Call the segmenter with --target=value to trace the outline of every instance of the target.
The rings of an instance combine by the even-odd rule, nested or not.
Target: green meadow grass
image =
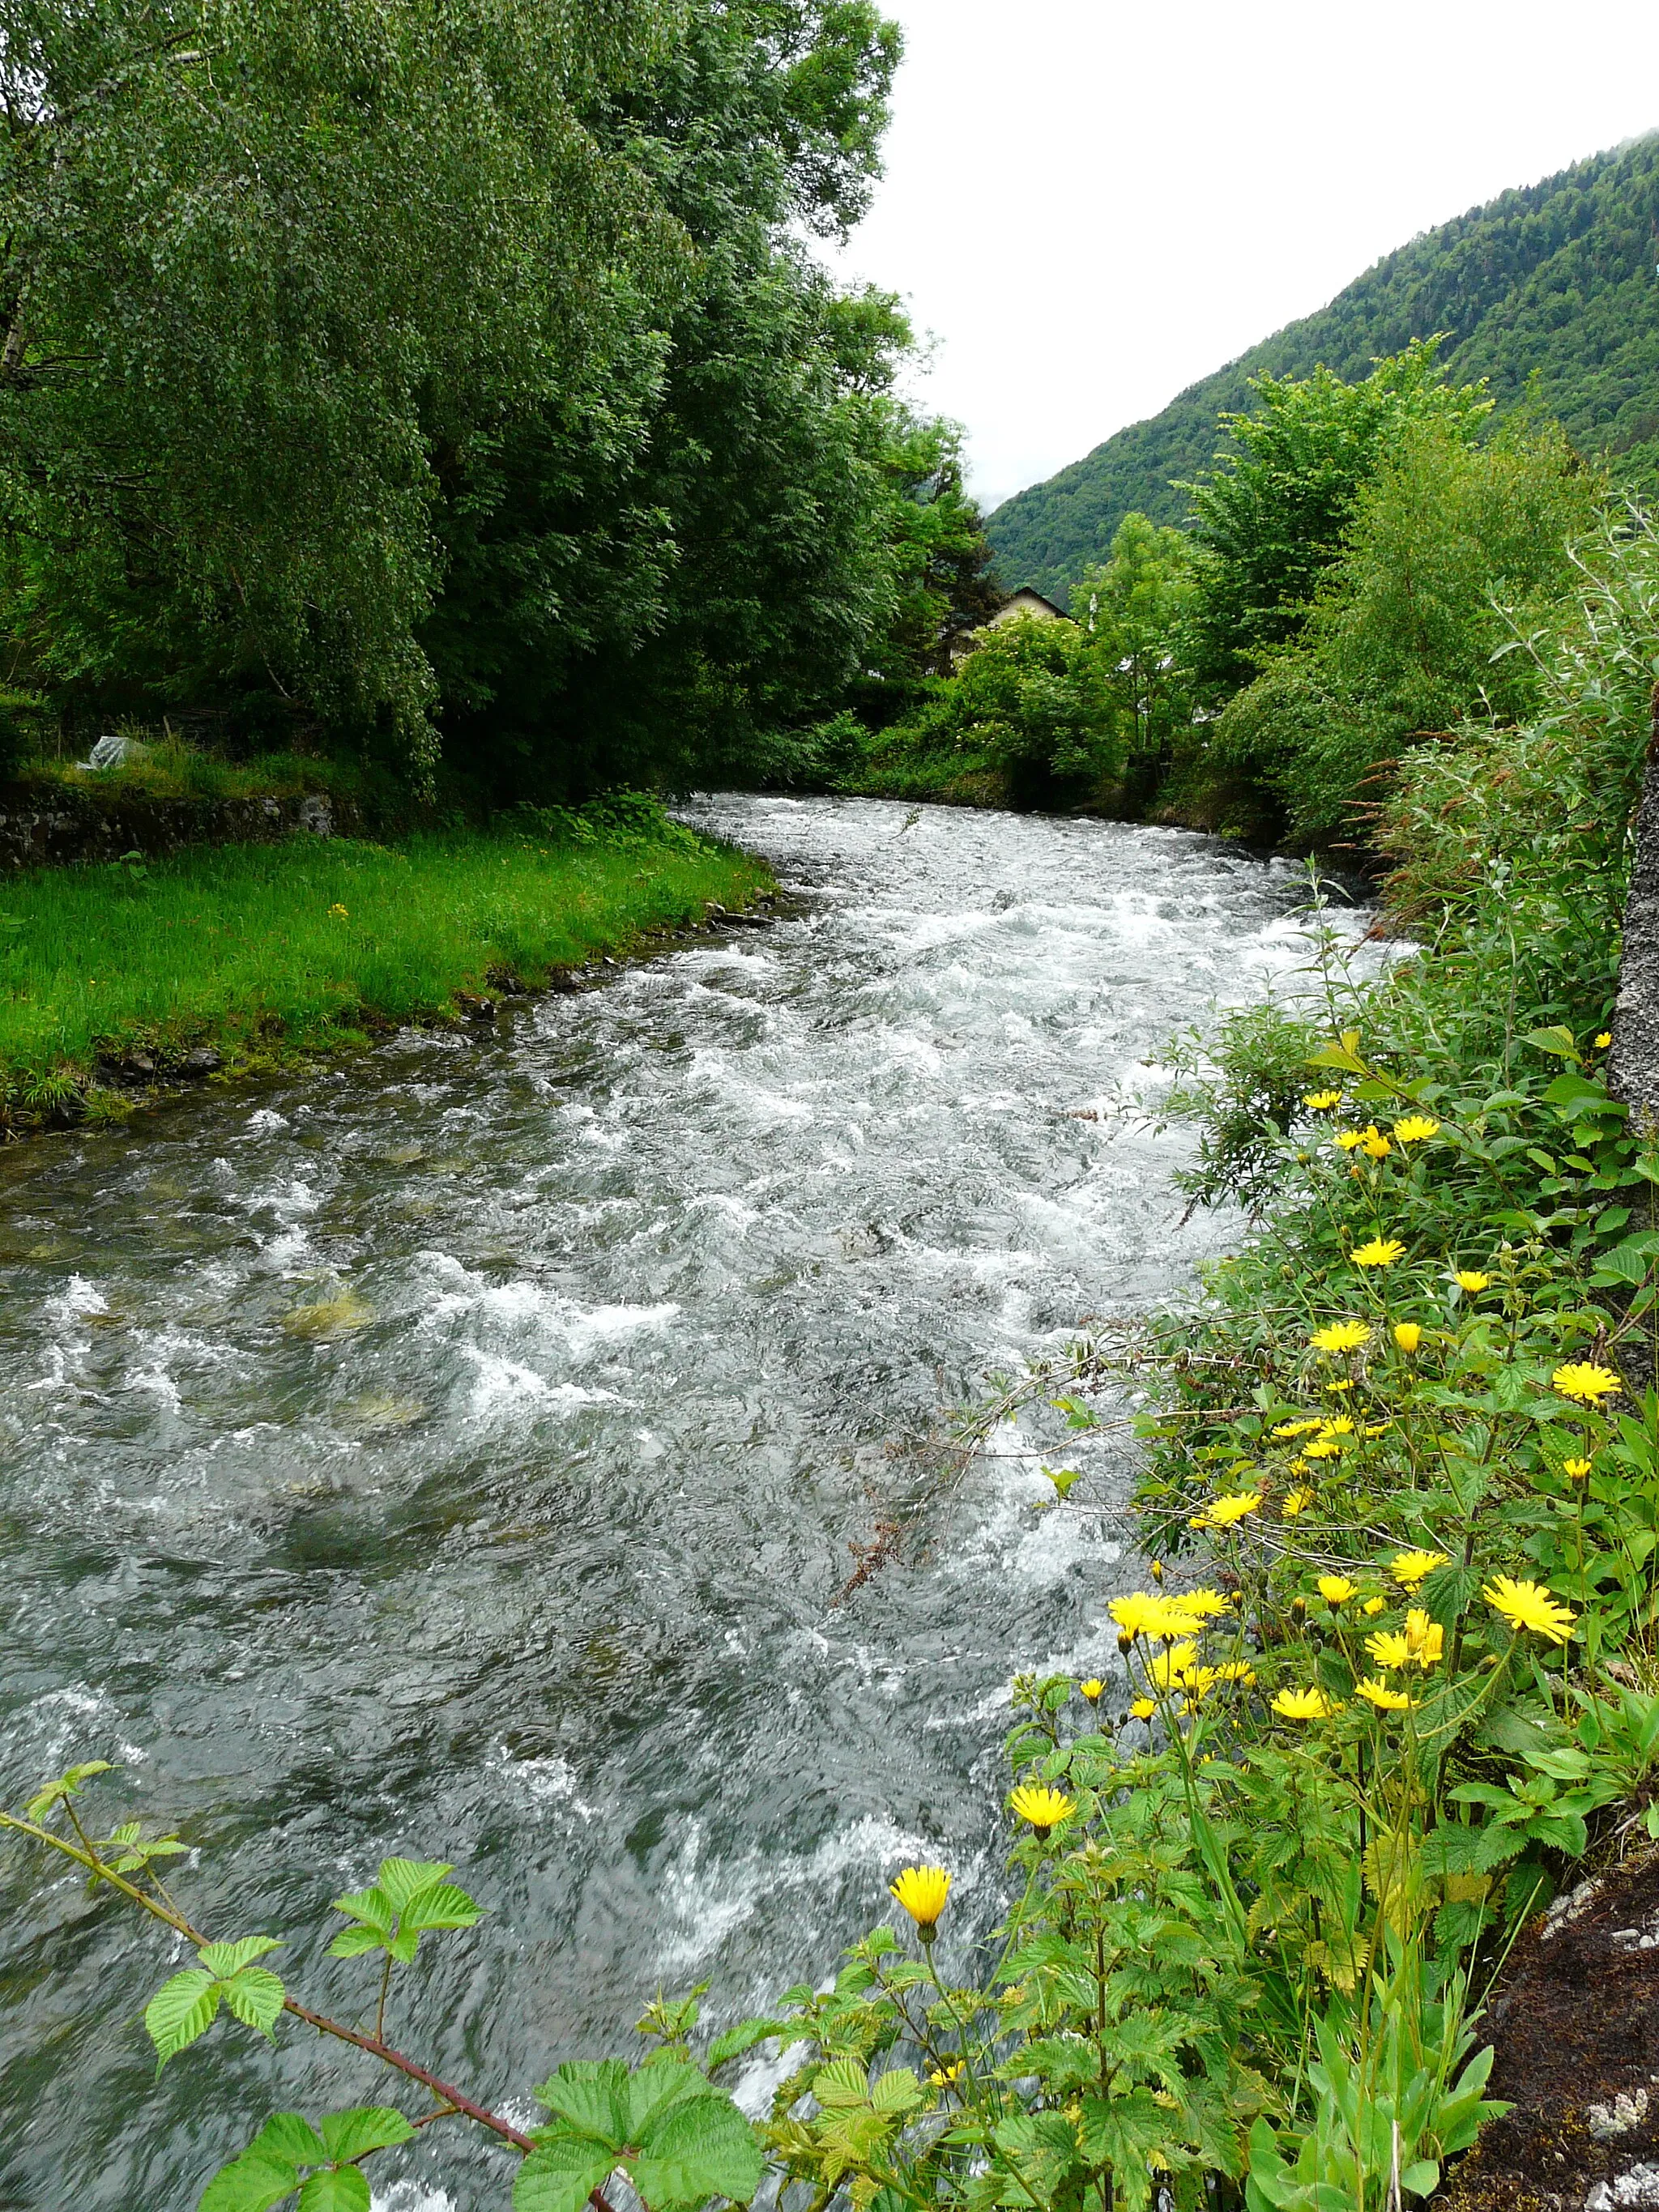
[[[739,908],[772,882],[763,864],[665,823],[661,835],[614,842],[539,843],[533,834],[471,832],[414,837],[398,851],[364,842],[297,838],[283,842],[195,850],[142,869],[116,864],[44,871],[0,881],[0,1072],[11,1098],[26,1109],[54,1105],[53,1088],[83,1087],[99,1054],[149,1048],[161,1055],[207,1042],[234,1061],[279,1050],[320,1050],[345,1041],[364,1024],[442,1018],[459,992],[487,993],[490,970],[506,969],[533,988],[555,971],[635,944],[646,933],[697,919],[709,900]]]

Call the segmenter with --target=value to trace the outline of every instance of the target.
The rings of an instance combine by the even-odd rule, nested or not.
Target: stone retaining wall
[[[1635,1120],[1659,1123],[1659,685],[1653,694],[1653,726],[1637,824],[1637,850],[1626,905],[1608,1079],[1613,1093],[1631,1106]]]
[[[276,841],[302,832],[326,837],[349,832],[355,825],[342,820],[339,803],[326,793],[228,799],[163,798],[120,793],[0,783],[0,872],[71,862],[108,861],[136,851],[148,859],[163,857],[190,846]]]

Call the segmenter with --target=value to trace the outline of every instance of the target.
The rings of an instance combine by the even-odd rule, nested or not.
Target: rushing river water
[[[1046,1512],[1035,1437],[1006,1432],[945,1492],[924,1445],[988,1372],[1059,1347],[1080,1315],[1145,1310],[1236,1227],[1183,1212],[1168,1179],[1188,1145],[1120,1109],[1158,1091],[1159,1045],[1213,1005],[1283,989],[1306,958],[1298,876],[1188,833],[848,801],[728,799],[697,817],[772,859],[787,894],[773,927],[731,931],[520,1011],[483,1041],[407,1036],[338,1071],[172,1104],[125,1131],[22,1147],[0,1158],[5,1644],[0,1658],[8,1800],[77,1759],[123,1760],[94,1802],[182,1826],[205,1856],[179,1879],[197,1916],[222,1935],[307,1929],[388,1851],[452,1858],[490,1913],[474,1936],[430,1938],[388,2029],[477,2092],[526,2115],[528,2087],[560,2057],[622,2049],[651,1994],[707,1980],[716,2020],[831,1966],[838,1946],[883,1913],[891,1871],[919,1854],[957,1869],[957,1928],[994,1912],[1006,1679],[1026,1664],[1107,1670],[1104,1601],[1133,1574],[1120,1515],[1127,1455],[1096,1444],[1072,1508]],[[180,2212],[268,2110],[378,2095],[382,2077],[284,2032],[280,2056],[225,2026],[155,2081],[138,2011],[173,1960],[167,1943],[6,1851],[0,2204],[59,2212]],[[377,2182],[386,2212],[464,2212],[506,2200],[507,2161],[450,2130],[445,2181],[429,2143]],[[373,1978],[305,1941],[270,1962],[347,2011]],[[855,1544],[896,1516],[909,1530],[899,1555],[843,1601]]]

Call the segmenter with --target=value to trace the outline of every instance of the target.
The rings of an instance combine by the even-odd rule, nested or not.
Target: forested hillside
[[[1122,516],[1134,509],[1166,524],[1184,519],[1188,497],[1172,486],[1209,465],[1218,447],[1217,414],[1249,404],[1249,377],[1263,372],[1302,377],[1323,362],[1347,380],[1364,375],[1374,358],[1399,351],[1413,337],[1447,332],[1446,367],[1453,381],[1489,377],[1499,417],[1532,387],[1539,404],[1560,420],[1580,452],[1614,457],[1620,477],[1659,488],[1659,136],[1651,136],[1474,210],[1389,255],[1316,313],[1288,326],[1181,395],[1158,416],[1126,428],[1055,476],[1013,496],[993,514],[987,527],[1004,578],[1061,598],[1090,562],[1104,558]]]

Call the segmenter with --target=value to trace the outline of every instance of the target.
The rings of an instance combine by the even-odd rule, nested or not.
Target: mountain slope
[[[1187,501],[1170,483],[1210,465],[1221,441],[1217,412],[1249,406],[1251,374],[1306,374],[1322,362],[1349,380],[1366,374],[1373,359],[1437,330],[1449,333],[1445,358],[1456,381],[1488,376],[1501,410],[1526,397],[1529,378],[1537,404],[1562,420],[1582,452],[1613,456],[1618,476],[1653,492],[1659,481],[1659,133],[1584,161],[1536,185],[1507,192],[1387,256],[1318,313],[1290,325],[1182,393],[1157,416],[1124,429],[1051,478],[1016,495],[991,514],[987,527],[1004,581],[1061,597],[1088,562],[1103,556],[1121,517],[1137,507],[1160,521],[1182,522]]]

